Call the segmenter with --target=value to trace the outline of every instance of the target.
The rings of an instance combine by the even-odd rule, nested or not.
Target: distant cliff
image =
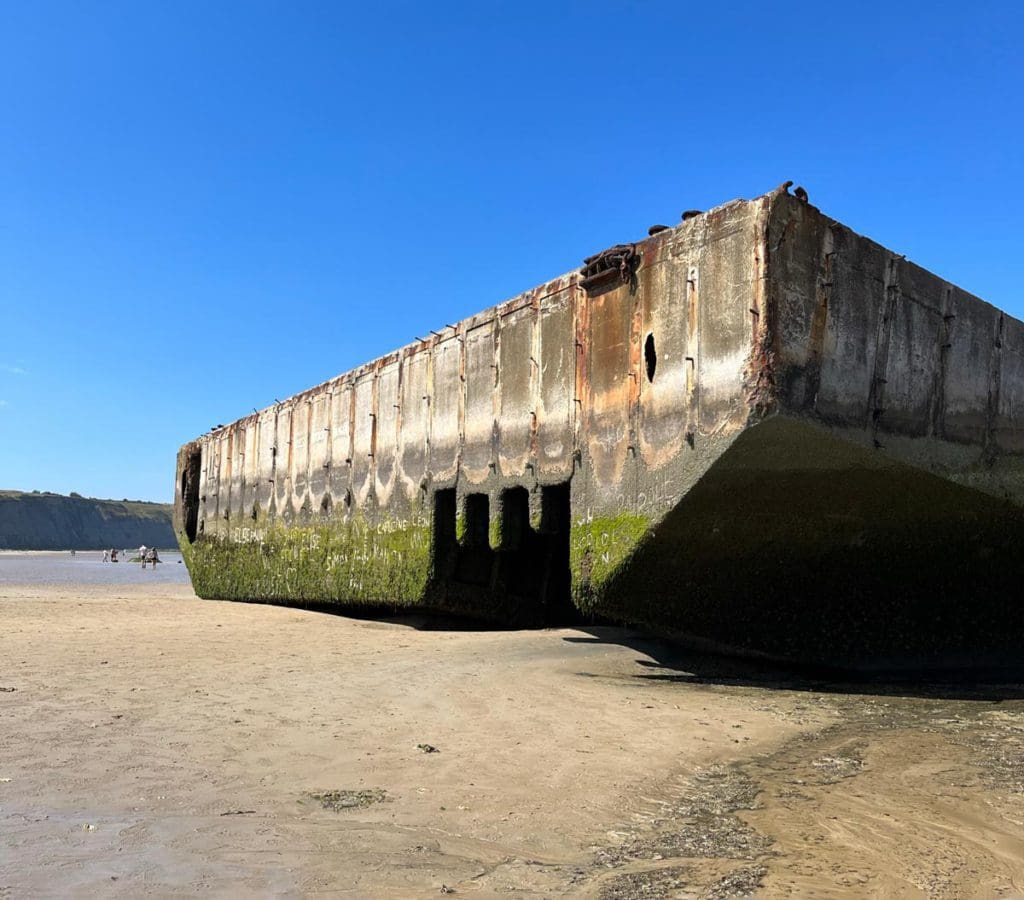
[[[171,523],[172,505],[134,501],[102,500],[82,497],[76,494],[69,496],[47,493],[28,493],[13,491],[0,491],[0,549],[50,550],[71,549],[136,548],[142,544],[165,549],[177,546]]]

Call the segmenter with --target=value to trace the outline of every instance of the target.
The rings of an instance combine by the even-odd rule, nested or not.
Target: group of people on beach
[[[159,558],[156,548],[147,548],[144,544],[139,548],[137,557],[130,561],[141,561],[144,570],[150,563],[155,571],[157,563],[163,562]],[[103,549],[102,562],[118,563],[120,553],[127,559],[129,550]],[[75,551],[71,550],[71,555],[75,556]]]

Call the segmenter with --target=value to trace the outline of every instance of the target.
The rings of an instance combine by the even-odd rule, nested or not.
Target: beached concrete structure
[[[735,201],[589,258],[580,269],[183,446],[177,459],[176,525],[196,589],[200,596],[277,602],[437,608],[523,623],[562,621],[574,611],[657,628],[744,651],[844,665],[986,665],[1013,659],[1024,646],[1024,607],[1021,603],[1024,478],[1024,324],[823,215],[787,185],[752,201]]]

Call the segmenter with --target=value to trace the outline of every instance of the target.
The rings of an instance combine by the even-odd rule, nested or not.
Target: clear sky
[[[287,396],[580,264],[583,257],[614,243],[642,238],[651,223],[677,223],[681,211],[757,195],[793,178],[825,212],[1019,317],[1024,314],[1021,202],[1024,191],[1024,14],[1020,3],[621,3],[61,2],[0,0],[0,487],[162,500],[172,498],[176,448],[202,432]]]

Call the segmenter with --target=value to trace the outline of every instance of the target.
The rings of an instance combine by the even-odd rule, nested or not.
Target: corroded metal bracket
[[[598,292],[616,284],[627,284],[632,282],[640,258],[633,243],[616,245],[597,254],[586,258],[580,272],[580,286],[589,293]]]

